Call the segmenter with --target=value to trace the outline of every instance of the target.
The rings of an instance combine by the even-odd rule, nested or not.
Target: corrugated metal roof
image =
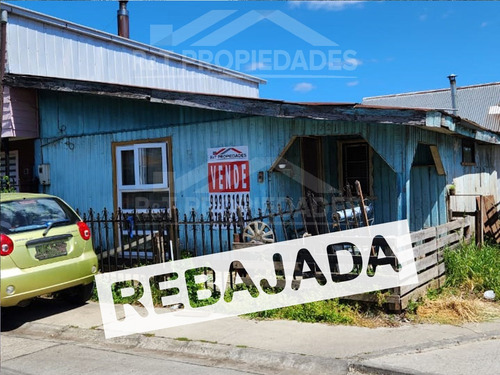
[[[8,4],[2,4],[1,8],[8,11],[7,48],[7,69],[9,73],[83,80],[183,91],[251,97],[259,97],[259,84],[266,82],[256,77],[207,63],[165,50],[59,19]]]
[[[500,116],[495,114],[490,114],[490,108],[500,105],[500,81],[491,83],[459,87],[457,89],[457,100],[458,116],[471,120],[488,129],[496,132],[500,132]],[[433,90],[363,98],[363,103],[371,105],[396,106],[418,108],[428,108],[441,109],[451,112],[451,96],[450,89],[445,89]]]

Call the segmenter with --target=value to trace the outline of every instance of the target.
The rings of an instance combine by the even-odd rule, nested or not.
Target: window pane
[[[474,143],[469,140],[463,140],[462,143],[462,163],[472,164],[475,163],[475,152]]]
[[[162,150],[159,146],[158,148],[139,148],[139,160],[140,180],[140,184],[162,184],[164,180],[163,173],[162,154]]]
[[[161,209],[168,208],[168,191],[161,191],[157,192],[126,192],[122,193],[122,209],[147,209],[151,208],[156,209]]]
[[[134,162],[134,150],[125,150],[121,152],[121,157],[122,179],[122,185],[135,185]]]
[[[5,233],[12,233],[39,229],[47,227],[47,223],[54,222],[61,222],[61,224],[74,224],[79,220],[74,213],[60,201],[52,198],[42,198],[40,199],[27,199],[16,201],[5,202],[0,205],[0,230]]]
[[[354,143],[352,144],[343,144],[343,167],[344,185],[350,184],[353,194],[356,194],[355,181],[359,180],[363,194],[366,196],[370,194],[369,187],[369,151],[367,143]]]

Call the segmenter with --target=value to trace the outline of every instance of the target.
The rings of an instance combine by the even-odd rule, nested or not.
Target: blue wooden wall
[[[328,183],[338,188],[336,141],[337,137],[354,135],[364,138],[373,148],[373,187],[376,198],[375,207],[376,223],[408,218],[417,224],[429,222],[427,217],[416,218],[423,213],[415,209],[416,202],[424,202],[433,208],[423,212],[424,216],[433,216],[432,223],[440,224],[447,220],[444,202],[445,184],[452,182],[454,176],[464,174],[457,155],[458,140],[451,136],[416,127],[388,124],[370,124],[355,122],[339,122],[299,119],[286,119],[239,115],[230,113],[104,97],[63,93],[40,92],[39,98],[41,140],[37,142],[36,163],[50,163],[52,184],[44,188],[45,192],[58,195],[80,210],[113,208],[112,142],[120,142],[171,137],[172,157],[175,185],[175,203],[181,212],[188,212],[192,207],[201,213],[208,212],[207,149],[214,147],[247,145],[249,149],[251,197],[252,206],[264,208],[267,198],[277,200],[285,195],[300,196],[300,179],[291,179],[283,174],[266,172],[293,136],[324,136],[323,149],[323,162]],[[418,143],[434,144],[438,147],[446,173],[431,195],[410,183],[410,178],[419,172],[411,169]],[[290,148],[291,162],[301,165],[297,150]],[[260,171],[265,172],[265,182],[258,182],[257,176]]]

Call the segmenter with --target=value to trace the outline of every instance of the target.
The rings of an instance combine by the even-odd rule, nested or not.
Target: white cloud
[[[347,86],[350,87],[357,86],[359,83],[359,81],[357,80],[353,81],[351,81],[346,83]]]
[[[312,84],[307,82],[303,82],[296,84],[293,89],[294,91],[304,93],[309,92],[315,88],[316,87]]]
[[[339,61],[332,61],[328,63],[328,68],[331,70],[341,70],[343,67],[348,66],[354,69],[355,68],[362,65],[363,61],[359,59],[353,58],[347,58],[347,59]]]
[[[346,9],[346,8],[355,6],[359,8],[363,6],[364,1],[349,1],[339,0],[331,1],[324,0],[320,1],[289,1],[289,7],[293,9],[296,8],[300,8],[303,4],[308,8],[306,9],[315,10],[340,11]]]
[[[246,70],[249,71],[264,70],[269,69],[269,66],[261,62],[254,62],[246,66]]]
[[[350,65],[357,66],[361,66],[363,63],[363,61],[359,59],[353,58],[348,58],[350,59],[346,59],[346,63],[347,61]]]

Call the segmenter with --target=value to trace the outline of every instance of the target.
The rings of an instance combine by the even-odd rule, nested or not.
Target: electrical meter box
[[[38,174],[39,180],[41,185],[50,185],[50,164],[40,164],[38,167]]]

